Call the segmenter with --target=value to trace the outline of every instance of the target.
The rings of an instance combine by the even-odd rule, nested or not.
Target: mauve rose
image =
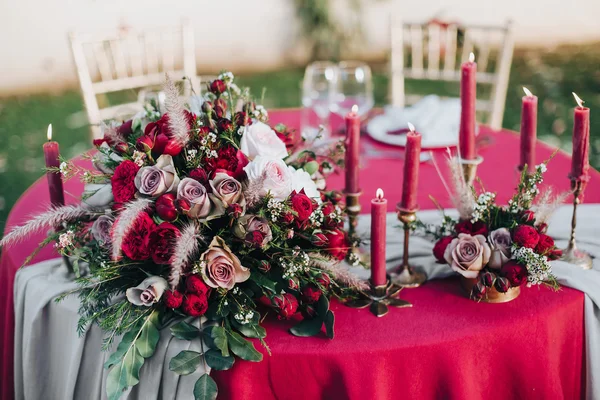
[[[241,183],[227,174],[228,173],[218,172],[210,182],[213,194],[217,198],[222,202],[225,207],[235,204],[240,204],[243,208],[245,205],[245,200],[242,191],[242,187]]]
[[[168,285],[167,281],[161,277],[157,276],[152,276],[147,278],[135,287],[127,289],[126,296],[129,302],[137,306],[150,306],[153,304],[158,302],[162,296]]]
[[[220,237],[215,236],[209,246],[208,250],[201,255],[202,264],[201,265],[201,274],[206,284],[214,288],[219,288],[232,289],[236,283],[240,283],[249,279],[250,275],[250,270],[242,266],[238,257],[234,254]]]
[[[157,197],[165,193],[174,192],[179,184],[179,177],[177,176],[172,157],[169,155],[161,155],[154,166],[149,166],[141,168],[138,172],[135,178],[135,186],[141,194],[153,197]]]
[[[237,221],[233,231],[234,235],[241,239],[246,239],[247,235],[252,233],[256,231],[262,233],[262,241],[261,245],[263,246],[272,240],[272,232],[267,220],[263,218],[253,215],[247,215],[240,217]]]
[[[190,206],[189,210],[185,213],[192,219],[212,219],[224,214],[224,209],[219,201],[215,202],[210,198],[214,195],[208,194],[208,193],[204,185],[193,179],[189,178],[184,178],[180,183],[177,189],[177,199],[189,202]]]
[[[114,219],[107,215],[101,215],[92,225],[91,229],[90,229],[92,237],[98,242],[105,245],[110,245],[111,241],[111,234],[110,234],[113,224]]]
[[[491,254],[491,250],[483,235],[478,235],[472,236],[468,234],[462,233],[449,244],[445,251],[444,258],[453,270],[468,278],[476,278],[481,270],[488,262]]]
[[[278,159],[282,159],[288,156],[288,153],[285,145],[270,126],[261,122],[257,121],[246,128],[240,142],[240,148],[245,155],[251,160],[252,160],[258,156],[269,157]]]
[[[274,199],[282,201],[287,199],[292,190],[292,172],[288,167],[283,160],[258,156],[243,168],[246,173],[251,184],[260,185],[259,195],[263,197],[270,193]]]
[[[508,262],[511,256],[511,247],[512,243],[510,231],[506,228],[500,228],[491,232],[488,238],[492,252],[488,265],[491,269],[499,269]]]

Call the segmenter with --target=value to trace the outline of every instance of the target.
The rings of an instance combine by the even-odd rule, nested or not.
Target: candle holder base
[[[427,276],[425,272],[422,268],[416,267],[412,267],[408,265],[405,265],[398,267],[398,272],[391,275],[393,283],[404,288],[413,288],[418,287],[422,284],[427,280]]]
[[[569,247],[563,251],[563,255],[561,258],[561,260],[580,268],[587,270],[592,269],[593,265],[593,261],[591,256],[587,253],[574,247]]]
[[[459,157],[457,158],[459,163],[462,167],[463,171],[463,174],[465,181],[469,186],[472,185],[477,173],[477,166],[483,162],[483,157],[477,155],[477,158],[471,160],[463,159]]]
[[[392,283],[389,277],[385,285],[374,286],[371,284],[370,288],[366,293],[362,293],[361,297],[349,301],[345,303],[346,306],[359,309],[369,307],[372,314],[380,318],[389,312],[389,306],[391,306],[399,308],[412,307],[412,304],[396,297],[403,288]]]
[[[344,192],[346,199],[346,212],[348,216],[349,225],[348,230],[349,237],[354,241],[356,234],[356,229],[358,221],[357,219],[359,214],[361,210],[360,199],[362,193],[361,191],[353,193]]]
[[[581,202],[581,195],[588,180],[582,179],[577,179],[571,178],[571,186],[573,193],[573,210],[571,224],[571,231],[569,243],[567,248],[563,250],[563,255],[560,259],[577,267],[588,270],[593,268],[593,264],[592,257],[587,253],[578,249],[576,245],[576,239],[577,207]]]

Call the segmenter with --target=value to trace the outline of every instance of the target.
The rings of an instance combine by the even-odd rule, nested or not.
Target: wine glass
[[[333,92],[333,83],[336,78],[336,71],[337,67],[334,63],[322,61],[318,61],[312,63],[306,68],[302,88],[302,104],[305,109],[303,120],[303,134],[310,139],[314,139],[322,128],[326,128],[321,132],[322,138],[328,134],[328,122]],[[310,120],[309,110],[317,115],[319,127],[315,127]]]
[[[330,110],[335,113],[343,117],[352,110],[355,104],[358,108],[358,115],[362,118],[374,107],[372,76],[370,67],[365,63],[354,61],[346,61],[338,63],[336,78],[333,84],[334,92]]]

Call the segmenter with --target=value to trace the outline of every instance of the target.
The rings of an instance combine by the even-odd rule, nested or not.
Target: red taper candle
[[[383,189],[379,188],[376,193],[376,197],[371,200],[371,283],[375,286],[385,285],[387,281],[386,272],[386,223],[387,201],[384,197]]]
[[[407,135],[407,139],[405,151],[404,171],[402,197],[401,198],[400,207],[406,210],[415,210],[417,207],[417,201],[418,183],[420,159],[421,145],[421,134],[415,131],[413,125],[409,123],[410,132]]]
[[[459,149],[461,158],[467,160],[472,160],[476,158],[475,141],[476,117],[476,73],[477,65],[474,61],[474,54],[471,53],[468,61],[462,64],[461,69],[461,83],[460,88],[461,114],[459,136]]]
[[[526,164],[529,173],[533,172],[535,169],[535,148],[537,132],[537,105],[538,99],[528,89],[524,87],[525,95],[522,99],[521,127],[520,132],[520,159],[519,170],[522,171]]]
[[[346,193],[357,193],[360,191],[359,180],[359,167],[360,145],[360,118],[358,115],[358,106],[354,105],[351,112],[345,116],[346,132],[346,149],[345,166],[346,170],[345,181],[345,189]]]
[[[61,206],[65,204],[62,180],[61,173],[58,171],[47,171],[46,174],[48,182],[51,204],[55,206]],[[59,151],[59,146],[57,142],[52,140],[52,125],[49,124],[47,134],[48,142],[44,143],[43,148],[45,159],[46,168],[60,168]]]
[[[589,146],[590,124],[589,108],[583,106],[583,101],[574,93],[573,93],[578,105],[574,110],[574,116],[573,135],[572,142],[573,146],[572,155],[572,164],[571,171],[569,175],[570,179],[577,180],[587,180],[589,168]]]

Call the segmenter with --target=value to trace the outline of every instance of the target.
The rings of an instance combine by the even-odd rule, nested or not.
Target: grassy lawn
[[[576,92],[591,109],[591,164],[600,169],[600,68],[600,45],[560,47],[551,51],[539,50],[517,50],[513,61],[503,126],[515,130],[519,130],[522,86],[526,86],[539,97],[538,134],[540,139],[561,147],[569,152],[571,145],[572,114],[574,102],[571,92]],[[74,90],[58,95],[39,95],[1,98],[0,106],[0,232],[2,232],[10,208],[27,187],[43,174],[43,157],[41,146],[45,140],[47,123],[53,123],[54,137],[60,142],[62,155],[72,157],[90,147],[88,129],[84,127],[74,127],[71,116],[84,109],[79,91]],[[239,84],[250,87],[255,95],[260,95],[262,88],[266,88],[264,105],[270,108],[300,106],[300,83],[303,73],[303,69],[291,69],[239,77]],[[376,104],[381,105],[386,103],[388,81],[383,68],[375,66],[374,82]],[[413,88],[407,85],[407,90],[436,91],[422,84],[414,83]]]

